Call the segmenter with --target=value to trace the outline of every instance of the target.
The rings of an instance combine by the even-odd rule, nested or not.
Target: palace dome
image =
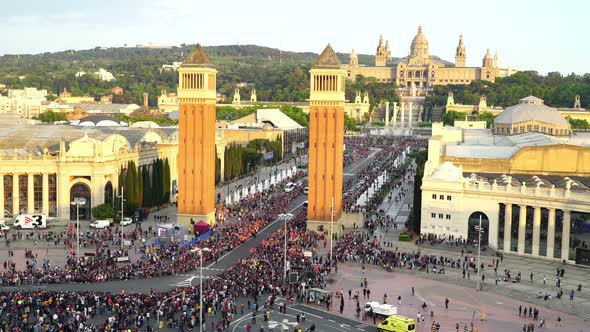
[[[520,99],[518,104],[507,108],[494,119],[494,124],[512,124],[531,121],[536,121],[553,125],[569,126],[569,122],[561,115],[557,109],[544,105],[543,100],[533,96],[528,96],[528,97]]]
[[[418,29],[418,33],[417,34],[412,41],[411,46],[410,58],[419,57],[429,57],[429,45],[426,37],[422,31],[422,26],[420,25]]]

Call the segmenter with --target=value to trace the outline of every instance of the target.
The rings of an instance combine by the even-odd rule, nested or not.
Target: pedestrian
[[[412,295],[413,297],[415,293],[413,285],[411,288]]]
[[[449,300],[448,298],[445,298],[445,308],[448,309],[448,305],[450,301]]]
[[[522,311],[522,305],[519,305],[519,307],[518,311],[519,317],[521,317]]]
[[[531,272],[530,275],[530,281],[533,282],[533,272]]]
[[[574,292],[573,288],[570,292],[569,297],[570,297],[570,301],[573,301],[574,299]]]
[[[546,282],[546,277],[544,274],[543,279],[543,283],[545,286]]]

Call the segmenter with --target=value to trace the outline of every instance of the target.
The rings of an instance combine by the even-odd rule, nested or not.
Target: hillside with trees
[[[446,104],[447,93],[453,90],[455,103],[478,105],[480,95],[487,95],[487,105],[506,107],[517,104],[519,99],[531,95],[543,99],[546,105],[554,107],[572,107],[575,95],[580,94],[582,107],[590,108],[590,74],[579,75],[573,74],[564,76],[557,72],[552,72],[544,76],[534,71],[527,71],[514,74],[508,77],[497,79],[495,83],[484,81],[474,81],[467,85],[435,86],[431,95],[427,97],[427,101],[432,105],[442,106]]]
[[[178,83],[178,73],[171,71],[161,71],[161,66],[184,60],[195,45],[183,45],[166,49],[132,47],[112,48],[96,48],[88,50],[35,54],[5,55],[0,57],[0,82],[12,89],[31,87],[46,89],[55,96],[65,88],[75,96],[89,95],[98,98],[103,95],[108,95],[114,86],[121,86],[125,91],[125,95],[116,97],[113,102],[142,104],[143,92],[150,93],[149,104],[155,107],[160,90],[175,91]],[[291,52],[253,45],[205,46],[214,67],[218,70],[218,92],[232,98],[236,83],[248,83],[241,90],[243,96],[249,96],[251,89],[256,89],[259,101],[290,101],[303,102],[309,95],[309,70],[318,55],[310,52]],[[116,81],[110,82],[102,81],[91,75],[76,77],[75,74],[80,71],[91,73],[96,71],[100,68],[104,68],[116,77]],[[360,62],[368,64],[374,60],[372,55],[359,55]],[[348,54],[338,54],[343,63],[348,61]]]

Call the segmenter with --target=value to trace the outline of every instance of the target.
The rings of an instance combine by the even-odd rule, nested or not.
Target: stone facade
[[[422,185],[421,232],[466,239],[472,243],[477,243],[477,239],[480,215],[482,220],[482,243],[503,252],[582,264],[590,259],[590,251],[586,245],[590,239],[587,231],[590,225],[590,135],[580,134],[569,137],[553,136],[537,132],[502,136],[493,135],[490,130],[443,127],[435,123],[433,127],[433,137],[429,140],[428,155]]]

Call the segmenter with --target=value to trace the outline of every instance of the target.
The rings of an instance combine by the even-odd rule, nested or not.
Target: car
[[[308,188],[307,185],[304,189],[304,194],[308,194]]]
[[[307,200],[303,202],[303,207],[306,208],[308,207],[308,201]]]
[[[285,185],[284,190],[286,192],[290,192],[294,190],[295,188],[295,184],[291,182],[290,182]]]
[[[5,231],[9,231],[10,227],[6,225],[4,225],[6,224],[2,222],[1,224],[0,222],[0,231],[7,232]]]
[[[120,223],[121,226],[124,226],[129,225],[133,223],[133,220],[131,218],[127,217],[125,217]]]

